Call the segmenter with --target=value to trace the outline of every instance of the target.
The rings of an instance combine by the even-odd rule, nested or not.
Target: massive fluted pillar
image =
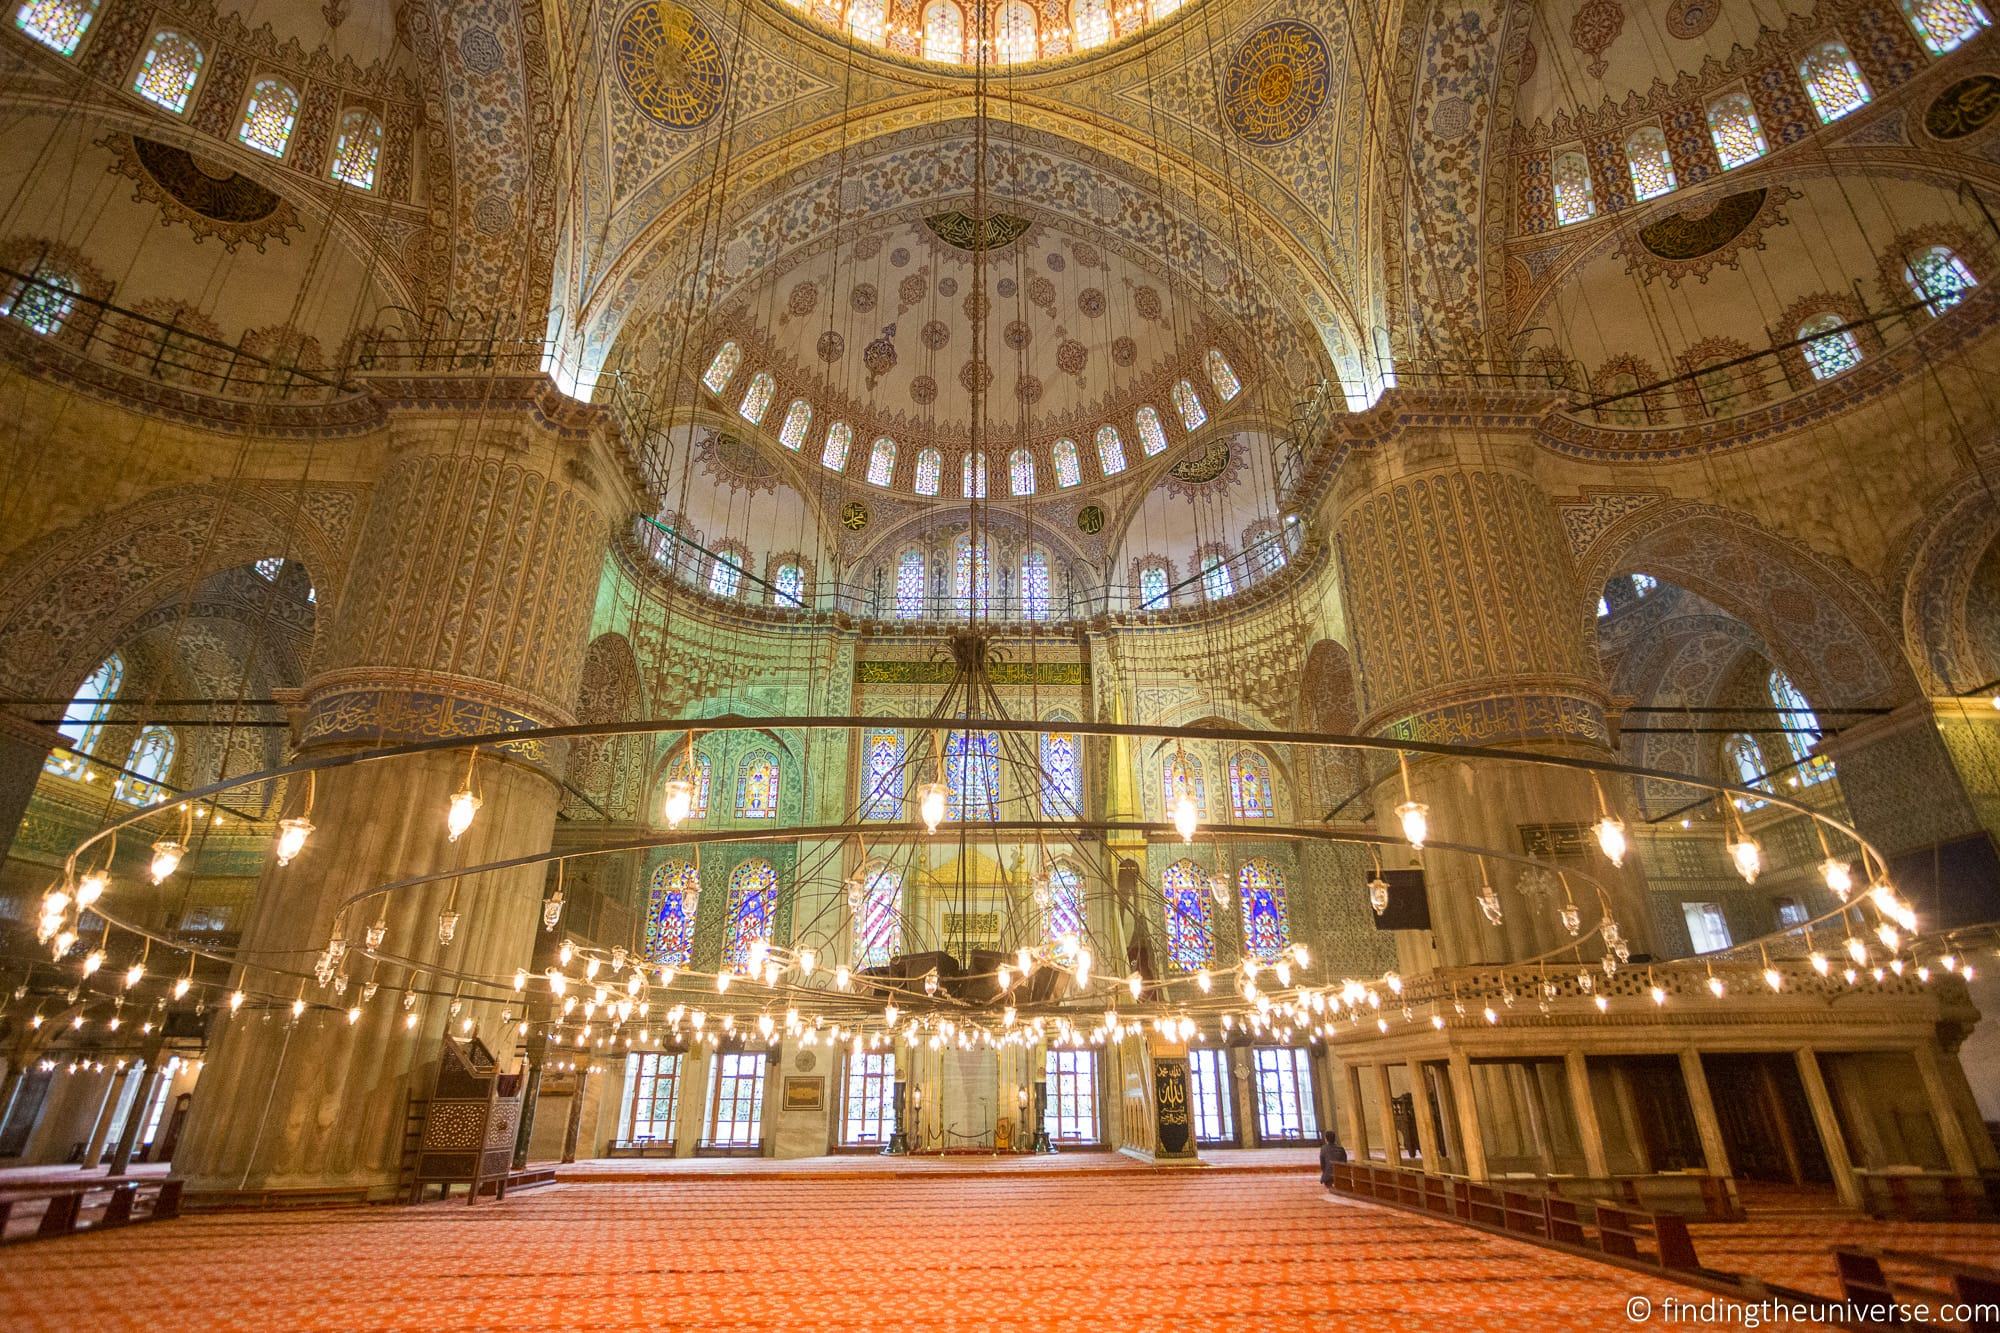
[[[514,1045],[495,1002],[450,1015],[452,985],[435,968],[501,977],[528,965],[539,921],[540,866],[375,898],[353,909],[342,924],[356,946],[379,913],[388,926],[382,950],[406,965],[350,957],[345,993],[288,974],[310,972],[343,900],[386,879],[546,850],[552,835],[563,756],[541,745],[480,753],[472,780],[484,803],[469,833],[448,842],[444,811],[469,771],[462,751],[353,766],[320,773],[310,793],[313,837],[290,866],[266,865],[242,937],[242,988],[279,998],[220,1015],[176,1166],[194,1191],[349,1186],[384,1194],[397,1178],[406,1095],[426,1096],[424,1074],[445,1030],[470,1019],[504,1060]],[[568,722],[577,694],[591,605],[618,499],[589,422],[488,405],[482,413],[396,411],[348,585],[339,592],[305,693],[298,748],[303,758],[414,740]],[[452,943],[439,943],[439,915],[448,907],[461,913]],[[310,792],[301,780],[287,793],[287,814],[304,813]],[[314,1007],[295,1021],[287,999],[297,994]],[[350,1026],[344,1010],[359,1002],[364,1013]],[[363,1004],[363,989],[372,978],[381,989]]]
[[[1534,413],[1405,417],[1397,429],[1345,462],[1335,498],[1334,523],[1365,732],[1432,742],[1455,742],[1610,761],[1606,706],[1591,626],[1558,514],[1535,478]],[[1518,852],[1544,838],[1550,826],[1587,824],[1596,818],[1595,797],[1587,774],[1525,765],[1412,757],[1408,775],[1413,798],[1428,805],[1433,838]],[[1501,925],[1489,924],[1479,905],[1480,869],[1474,857],[1431,851],[1425,857],[1435,949],[1407,935],[1399,940],[1405,968],[1519,960],[1566,940],[1553,902],[1520,884],[1521,868],[1496,861],[1488,867],[1504,908]],[[1632,857],[1623,873],[1613,870],[1592,846],[1551,862],[1598,875],[1612,896],[1615,916],[1635,951],[1648,947],[1644,887]],[[1396,831],[1393,809],[1404,800],[1401,775],[1391,765],[1374,791],[1378,823]],[[1579,880],[1575,885],[1586,931],[1600,918],[1594,896]],[[1606,800],[1621,802],[1625,784],[1605,783]]]

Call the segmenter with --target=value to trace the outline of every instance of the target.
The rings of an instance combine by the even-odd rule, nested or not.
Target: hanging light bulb
[[[349,1008],[346,1015],[347,1021],[351,1027],[357,1024],[362,1012],[361,1007],[357,1005]]]
[[[1819,865],[1825,886],[1843,902],[1847,900],[1852,890],[1853,884],[1851,869],[1846,862],[1830,856]]]
[[[587,959],[585,965],[585,976],[587,980],[594,980],[601,968],[603,962],[598,958],[593,956]]]
[[[1074,969],[1075,980],[1080,987],[1088,985],[1093,961],[1091,951],[1086,947],[1079,947],[1076,953]]]
[[[1885,948],[1889,949],[1892,953],[1900,947],[1901,935],[1896,926],[1887,922],[1883,922],[1877,926],[1875,933]]]
[[[142,962],[136,962],[125,972],[124,983],[127,989],[137,986],[144,977],[145,969]]]
[[[279,830],[275,844],[275,855],[279,866],[287,866],[300,853],[315,827],[310,820],[301,816],[281,820],[278,825]]]
[[[1294,963],[1299,969],[1309,966],[1310,954],[1308,947],[1302,943],[1292,944],[1290,952]]]
[[[79,908],[89,908],[101,897],[108,886],[108,873],[100,869],[87,872],[79,882],[76,891],[76,903]]]
[[[371,951],[380,949],[386,937],[387,925],[386,919],[378,916],[377,920],[367,929],[364,936],[366,947]]]
[[[453,942],[460,917],[460,912],[453,910],[441,911],[438,921],[438,940],[441,947],[449,946]]]
[[[559,998],[566,994],[568,984],[568,979],[565,973],[558,968],[550,968],[544,973],[552,995]]]
[[[1721,978],[1715,976],[1711,973],[1708,977],[1706,983],[1707,987],[1713,996],[1719,999],[1723,997],[1726,989],[1725,984]]]
[[[1868,959],[1868,951],[1864,942],[1857,937],[1850,935],[1845,939],[1845,948],[1849,956],[1857,966],[1866,966]]]
[[[1172,821],[1183,842],[1191,842],[1198,828],[1199,820],[1199,811],[1191,794],[1184,789],[1176,795],[1172,812]]]
[[[1428,805],[1412,800],[1406,801],[1395,808],[1404,836],[1414,850],[1421,851],[1428,835]]]
[[[1196,976],[1196,983],[1200,991],[1204,994],[1211,993],[1213,984],[1211,975],[1208,969],[1204,966],[1197,969]]]
[[[1127,987],[1132,997],[1135,1001],[1141,998],[1143,987],[1143,979],[1139,971],[1133,970],[1127,980]]]
[[[938,971],[934,966],[924,975],[923,984],[925,992],[928,996],[935,996],[939,988],[940,982]]]
[[[573,943],[570,939],[565,939],[560,946],[558,952],[559,964],[565,968],[573,959],[575,951]]]
[[[1490,883],[1482,885],[1482,890],[1478,897],[1478,902],[1484,915],[1490,924],[1497,926],[1503,923],[1503,908],[1496,891]]]
[[[482,804],[481,798],[468,787],[452,795],[450,799],[447,814],[448,841],[455,843],[469,828]]]
[[[246,999],[245,992],[239,989],[231,993],[228,1002],[228,1006],[232,1013],[240,1010]]]
[[[841,964],[836,967],[835,974],[835,981],[836,989],[843,991],[849,990],[851,983],[851,972],[847,964]]]
[[[1373,911],[1378,917],[1384,914],[1390,902],[1390,885],[1378,874],[1369,880],[1367,886],[1369,897],[1369,903]]]
[[[692,813],[694,789],[692,782],[685,778],[671,778],[665,783],[662,814],[670,829],[677,829]]]
[[[805,947],[798,953],[798,969],[802,979],[809,979],[813,974],[816,968],[817,958],[816,950],[810,947]]]
[[[1783,978],[1781,973],[1774,967],[1767,964],[1763,971],[1763,978],[1769,989],[1775,992],[1781,991],[1783,986]]]
[[[106,959],[103,949],[96,949],[87,954],[82,963],[82,974],[87,977],[97,972],[102,966]]]
[[[291,1006],[291,1012],[294,1018],[300,1017],[306,1008],[306,1004],[302,997],[295,999]]]
[[[177,1000],[185,997],[191,987],[191,981],[189,977],[183,976],[176,980],[172,989],[173,998]]]
[[[168,838],[153,843],[149,873],[153,883],[158,886],[176,870],[186,853],[186,846]]]
[[[951,791],[944,783],[936,781],[921,785],[916,793],[919,814],[928,832],[934,833],[945,816]]]
[[[1621,867],[1628,847],[1624,822],[1615,816],[1607,813],[1596,823],[1595,832],[1598,843],[1604,854],[1614,867]]]
[[[543,905],[542,919],[545,931],[553,931],[559,921],[564,903],[562,892],[559,888]]]
[[[1726,844],[1726,849],[1738,873],[1749,884],[1754,884],[1761,869],[1761,859],[1759,845],[1746,833],[1742,833],[1739,841]]]
[[[1895,921],[1906,930],[1915,932],[1917,928],[1917,916],[1914,910],[1898,896],[1893,888],[1886,884],[1877,884],[1870,889],[1870,900],[1881,913]]]
[[[1022,946],[1017,949],[1016,960],[1017,969],[1024,978],[1033,974],[1036,966],[1036,961],[1031,951],[1026,946]]]
[[[1809,955],[1809,962],[1816,974],[1823,977],[1828,975],[1830,971],[1830,963],[1826,955],[1818,950],[1813,950]]]
[[[1559,910],[1559,918],[1567,933],[1573,937],[1579,934],[1581,923],[1581,915],[1579,907],[1572,901],[1564,903]]]
[[[1654,984],[1649,987],[1649,995],[1656,1006],[1664,1006],[1667,998],[1667,993],[1661,986]]]

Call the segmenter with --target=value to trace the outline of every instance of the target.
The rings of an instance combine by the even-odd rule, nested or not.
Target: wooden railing
[[[26,1241],[176,1218],[180,1213],[182,1182],[177,1179],[156,1180],[106,1180],[25,1187],[0,1191],[0,1242]],[[28,1228],[24,1221],[38,1202],[45,1205],[37,1225]]]

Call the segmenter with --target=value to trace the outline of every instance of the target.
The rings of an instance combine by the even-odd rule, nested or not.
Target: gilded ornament
[[[182,222],[199,239],[215,235],[229,251],[246,242],[261,252],[268,239],[285,240],[286,231],[304,228],[294,208],[279,195],[230,168],[204,160],[183,149],[141,137],[114,133],[97,142],[113,156],[111,171],[135,181],[134,200],[158,204],[165,222]]]
[[[1029,228],[1029,219],[1005,213],[991,213],[984,219],[977,219],[961,210],[952,210],[924,217],[925,224],[937,237],[955,248],[966,251],[989,251],[1001,248],[1020,238]]]
[[[1923,120],[1925,130],[1933,138],[1944,141],[1966,138],[1984,128],[2000,113],[2000,76],[1979,73],[1950,85],[1925,110]]]
[[[859,501],[849,501],[842,508],[840,518],[843,527],[850,531],[858,532],[865,528],[870,520],[870,512],[865,504]]]
[[[1237,48],[1225,72],[1221,106],[1226,122],[1240,138],[1256,146],[1275,146],[1296,137],[1313,123],[1329,97],[1331,62],[1326,42],[1316,28],[1295,19],[1281,19],[1256,30]]]
[[[1079,511],[1076,520],[1079,530],[1087,534],[1094,535],[1102,531],[1105,523],[1105,514],[1101,507],[1095,504],[1086,506]]]
[[[622,84],[638,109],[649,118],[672,129],[691,130],[705,125],[719,111],[726,82],[726,67],[717,40],[691,10],[670,0],[652,0],[627,12],[616,33],[616,62]]]

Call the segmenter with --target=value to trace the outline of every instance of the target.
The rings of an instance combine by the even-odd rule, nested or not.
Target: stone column
[[[1385,1148],[1385,1164],[1391,1167],[1401,1167],[1401,1142],[1395,1126],[1394,1106],[1388,1064],[1378,1063],[1372,1066],[1372,1074],[1377,1092],[1379,1129]]]
[[[1807,1047],[1796,1051],[1796,1063],[1803,1088],[1840,1203],[1845,1207],[1860,1208],[1863,1203],[1836,1109],[1830,1096],[1814,1049]]]
[[[1974,1152],[1967,1125],[1959,1112],[1959,1105],[1941,1067],[1944,1058],[1935,1040],[1926,1040],[1915,1046],[1914,1055],[1927,1098],[1930,1104],[1949,1167],[1954,1173],[1964,1176],[1977,1176],[1981,1165]]]
[[[1564,1059],[1568,1085],[1586,1164],[1586,1173],[1593,1177],[1604,1178],[1610,1175],[1601,1126],[1589,1076],[1586,1056],[1579,1050],[1572,1049],[1565,1052]]]
[[[391,879],[543,851],[550,845],[564,757],[560,747],[532,744],[479,754],[472,781],[484,802],[469,832],[452,844],[443,823],[450,796],[467,781],[468,755],[453,751],[337,769],[289,785],[286,814],[304,814],[309,793],[315,833],[291,866],[266,865],[244,926],[241,986],[256,998],[237,1015],[223,1014],[176,1161],[193,1193],[259,1188],[351,1186],[387,1195],[397,1179],[407,1099],[427,1096],[441,1034],[469,1019],[504,1055],[513,1043],[498,1017],[515,999],[503,979],[531,962],[544,874],[538,866],[364,900],[340,922],[352,947],[346,995],[318,990],[309,975],[345,898]],[[582,408],[509,402],[480,414],[392,411],[388,444],[346,586],[336,592],[306,691],[298,743],[304,758],[409,741],[567,723],[576,699],[591,607],[613,518],[631,502],[614,493],[605,447]],[[434,979],[438,967],[503,980],[490,1003],[470,994],[457,1017],[446,1017],[454,984]],[[357,950],[377,915],[388,925],[383,962],[372,966]],[[341,1013],[371,976],[383,986],[354,1026]],[[439,917],[447,907],[461,913],[452,944],[440,943]],[[409,1027],[399,999],[406,989],[426,993]],[[291,1020],[288,1000],[327,1006]]]
[[[109,1084],[81,1164],[82,1171],[92,1171],[102,1164],[103,1156],[113,1126],[139,1072],[138,1065],[126,1065]]]
[[[1444,1173],[1445,1165],[1433,1118],[1433,1110],[1423,1061],[1413,1058],[1406,1064],[1410,1085],[1422,1168],[1427,1174],[1439,1175]]]
[[[1686,1093],[1702,1146],[1705,1165],[1709,1175],[1727,1179],[1732,1174],[1726,1147],[1699,1052],[1690,1047],[1678,1052]]]
[[[1469,1058],[1464,1051],[1455,1050],[1450,1053],[1448,1070],[1454,1108],[1457,1114],[1465,1175],[1472,1181],[1485,1182],[1488,1177],[1485,1149],[1470,1072]]]
[[[1535,477],[1534,410],[1447,427],[1407,424],[1348,460],[1335,487],[1334,520],[1344,603],[1352,633],[1363,732],[1414,740],[1475,744],[1579,758],[1613,760],[1605,697],[1586,598],[1576,581],[1569,546],[1555,508]],[[1524,826],[1595,821],[1597,800],[1585,773],[1487,761],[1413,757],[1408,768],[1411,796],[1428,805],[1433,838],[1520,852]],[[1532,903],[1513,890],[1520,871],[1505,862],[1488,866],[1503,905],[1503,924],[1489,925],[1478,904],[1481,874],[1473,857],[1430,851],[1424,857],[1436,949],[1444,966],[1515,960],[1566,942],[1553,902]],[[1633,856],[1617,871],[1594,848],[1577,865],[1607,885],[1615,916],[1635,952],[1650,948],[1643,880]],[[1393,809],[1405,799],[1401,774],[1385,763],[1374,792],[1375,819],[1386,831],[1399,832]],[[1399,940],[1406,972],[1429,965],[1420,940]],[[1593,893],[1575,885],[1586,930],[1600,919]],[[1606,782],[1603,794],[1616,810],[1627,807],[1625,784]]]

